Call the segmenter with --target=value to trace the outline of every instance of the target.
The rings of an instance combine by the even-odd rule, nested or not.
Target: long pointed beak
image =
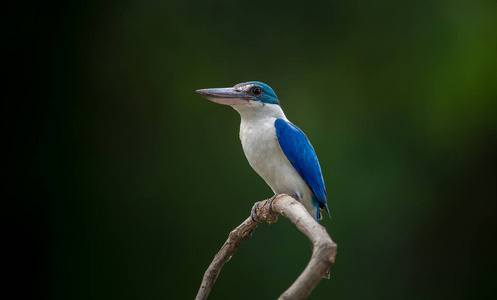
[[[253,96],[243,91],[237,90],[234,88],[213,88],[209,89],[200,89],[195,91],[203,97],[213,102],[226,105],[230,105],[245,104],[249,100],[254,99]]]

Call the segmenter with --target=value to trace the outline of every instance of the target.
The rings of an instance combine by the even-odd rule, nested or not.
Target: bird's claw
[[[275,195],[271,197],[268,201],[269,205],[269,213],[271,214],[273,213],[272,208],[273,202],[276,198],[278,195],[279,194],[275,194]]]
[[[251,210],[251,217],[253,221],[257,223],[261,223],[261,222],[258,217],[256,212],[259,208],[259,202],[256,202],[253,206]]]

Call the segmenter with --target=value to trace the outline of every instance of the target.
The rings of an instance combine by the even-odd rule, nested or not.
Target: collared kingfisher
[[[202,89],[195,92],[212,102],[232,106],[241,115],[240,137],[243,150],[251,167],[263,178],[276,195],[286,193],[302,203],[311,216],[319,222],[321,217],[320,209],[324,209],[329,214],[326,191],[321,169],[315,152],[309,140],[303,132],[286,118],[275,92],[267,85],[261,82],[253,81],[240,83],[231,88],[220,88]]]

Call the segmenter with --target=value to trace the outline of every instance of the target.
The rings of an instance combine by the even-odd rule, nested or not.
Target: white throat
[[[238,105],[233,105],[232,107],[237,110],[241,117],[243,122],[260,121],[266,119],[273,119],[273,121],[278,118],[282,119],[287,120],[286,116],[281,108],[279,104],[271,104],[265,103],[258,101],[249,101],[248,104]]]

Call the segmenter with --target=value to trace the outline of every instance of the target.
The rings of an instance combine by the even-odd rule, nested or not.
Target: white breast
[[[309,188],[282,151],[278,142],[274,125],[276,117],[262,115],[255,118],[245,118],[242,113],[242,120],[240,130],[240,137],[243,149],[249,163],[252,167],[266,182],[271,188],[275,194],[286,193],[299,199],[310,213],[314,216],[317,208],[311,203],[312,194]],[[283,114],[280,118],[287,119]]]

